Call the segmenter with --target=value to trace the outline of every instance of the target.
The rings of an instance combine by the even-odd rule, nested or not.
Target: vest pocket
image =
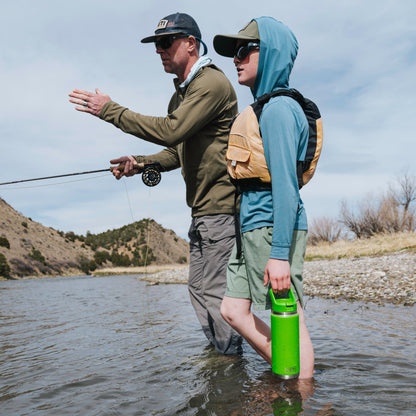
[[[251,150],[247,139],[243,136],[236,134],[231,134],[229,140],[228,148],[226,154],[226,159],[229,173],[231,177],[235,178],[235,171],[237,168],[238,164],[248,163],[251,155]]]
[[[226,156],[227,161],[231,161],[234,166],[236,162],[242,162],[240,163],[248,162],[249,159],[251,154],[251,151],[247,149],[239,147],[237,147],[231,146],[233,147],[229,147],[227,151]]]

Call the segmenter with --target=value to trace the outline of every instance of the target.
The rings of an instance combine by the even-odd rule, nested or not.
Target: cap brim
[[[239,40],[249,41],[258,40],[250,36],[240,35],[216,35],[213,41],[213,45],[216,52],[220,55],[227,57],[234,57],[236,49],[236,45]]]
[[[167,32],[159,34],[156,34],[152,36],[146,37],[141,40],[141,43],[150,43],[155,42],[156,39],[164,36],[168,36],[178,34],[185,33],[182,31],[174,31],[170,32]]]

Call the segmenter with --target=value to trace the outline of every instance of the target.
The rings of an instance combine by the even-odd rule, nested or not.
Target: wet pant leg
[[[218,352],[225,354],[232,354],[241,353],[242,337],[228,325],[220,314],[220,308],[226,287],[226,271],[228,260],[235,242],[235,234],[234,219],[232,215],[220,214],[193,218],[189,232],[190,244],[190,262],[188,287],[192,304],[206,337],[214,346]]]

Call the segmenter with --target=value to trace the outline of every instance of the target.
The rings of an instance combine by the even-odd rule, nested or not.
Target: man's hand
[[[110,164],[120,164],[117,166],[111,167],[111,171],[117,180],[124,176],[128,177],[140,172],[139,166],[136,160],[131,156],[124,156],[119,158],[110,160]]]
[[[69,94],[70,102],[79,105],[75,109],[82,112],[86,112],[98,117],[105,103],[111,101],[111,98],[107,95],[104,94],[96,88],[94,93],[78,89],[74,89],[73,92]]]
[[[291,282],[290,277],[291,277],[290,266],[289,261],[285,260],[273,259],[269,259],[266,265],[264,273],[264,286],[267,286],[268,282],[270,281],[273,292],[289,290],[291,286]]]

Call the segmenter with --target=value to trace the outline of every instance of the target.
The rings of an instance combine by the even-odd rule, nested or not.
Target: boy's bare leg
[[[312,378],[314,370],[314,354],[313,345],[306,325],[303,308],[301,306],[299,302],[297,302],[297,309],[299,316],[299,335],[300,357],[300,371],[299,378],[301,379]]]
[[[233,298],[225,296],[221,306],[221,313],[224,318],[236,331],[240,333],[255,350],[264,359],[271,365],[271,329],[267,324],[251,312],[251,300],[238,298]],[[303,310],[298,302],[299,324],[300,350],[300,371],[299,378],[309,378],[313,377],[314,360],[314,355],[312,343],[306,325]]]

